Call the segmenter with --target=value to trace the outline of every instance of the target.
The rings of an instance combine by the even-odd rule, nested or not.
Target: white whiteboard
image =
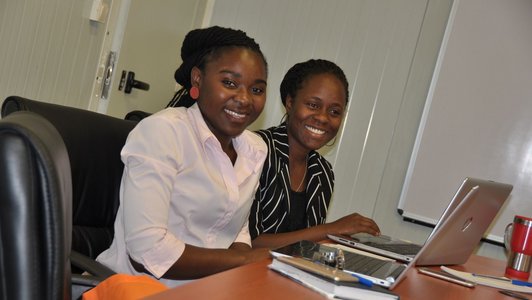
[[[425,107],[398,207],[403,213],[403,217],[435,224],[461,182],[467,176],[493,180],[513,184],[514,188],[507,202],[488,231],[487,239],[501,243],[505,225],[511,221],[516,213],[532,217],[532,0],[461,0],[454,3]]]

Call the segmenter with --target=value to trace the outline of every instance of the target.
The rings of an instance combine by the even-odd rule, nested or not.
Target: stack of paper
[[[290,257],[276,257],[269,266],[272,269],[307,287],[312,289],[330,298],[355,299],[373,300],[384,299],[399,299],[398,295],[393,293],[388,290],[378,286],[365,285],[359,282],[357,278],[348,273],[300,258]]]

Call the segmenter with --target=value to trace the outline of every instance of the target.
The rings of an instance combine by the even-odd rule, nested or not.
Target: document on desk
[[[476,283],[476,284],[488,286],[501,289],[530,294],[532,294],[532,287],[514,284],[511,280],[504,280],[501,276],[500,278],[483,276],[472,273],[467,272],[459,271],[443,266],[439,267],[445,272],[446,272],[462,279]]]

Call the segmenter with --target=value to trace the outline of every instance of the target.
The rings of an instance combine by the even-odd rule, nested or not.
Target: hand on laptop
[[[380,230],[377,224],[371,219],[363,216],[357,213],[353,213],[337,220],[333,222],[326,224],[328,232],[332,234],[336,234],[351,235],[356,233],[363,232],[368,233],[374,235],[380,235]]]

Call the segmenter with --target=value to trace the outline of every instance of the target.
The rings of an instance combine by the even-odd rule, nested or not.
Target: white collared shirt
[[[125,166],[120,191],[120,205],[115,222],[115,234],[111,247],[98,256],[97,260],[119,273],[139,274],[130,264],[128,255],[145,266],[155,277],[159,278],[181,257],[186,244],[207,248],[227,248],[234,242],[251,244],[248,228],[249,212],[267,151],[266,145],[259,136],[246,130],[232,141],[238,156],[234,165],[223,151],[219,142],[206,125],[197,104],[189,108],[168,108],[141,121],[129,135],[121,154]],[[180,281],[160,279],[168,286],[178,285]]]

